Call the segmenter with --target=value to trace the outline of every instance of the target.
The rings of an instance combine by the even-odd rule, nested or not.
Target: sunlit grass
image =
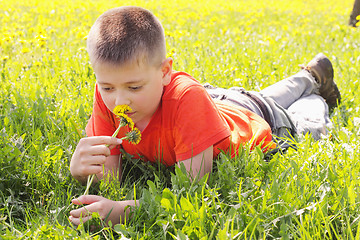
[[[322,0],[238,1],[123,1],[123,5],[138,5],[153,11],[163,23],[166,34],[168,53],[174,60],[174,68],[191,74],[200,81],[224,87],[239,85],[251,90],[258,90],[299,71],[298,64],[305,64],[319,52],[325,53],[333,63],[336,81],[342,94],[343,103],[332,115],[334,127],[329,136],[315,142],[308,136],[299,138],[298,151],[289,150],[285,155],[276,155],[268,162],[264,161],[261,151],[250,152],[245,149],[233,160],[225,154],[216,161],[213,175],[197,183],[191,183],[181,169],[166,169],[159,165],[151,166],[128,158],[125,162],[122,182],[101,182],[89,191],[114,199],[141,199],[141,209],[135,209],[133,218],[121,226],[116,226],[114,233],[105,227],[91,233],[87,224],[77,229],[67,221],[71,199],[83,193],[84,188],[70,176],[69,161],[79,139],[85,135],[84,128],[91,112],[95,79],[85,48],[86,35],[96,18],[107,9],[119,6],[119,1],[18,1],[0,0],[0,169],[0,233],[3,239],[26,238],[85,238],[93,235],[111,239],[123,235],[129,238],[160,239],[260,239],[264,238],[331,239],[356,239],[360,237],[359,206],[360,169],[359,120],[360,29],[350,28],[347,24],[353,1]]]

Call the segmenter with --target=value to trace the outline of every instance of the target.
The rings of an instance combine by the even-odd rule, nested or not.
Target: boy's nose
[[[116,106],[121,105],[130,105],[130,100],[126,97],[123,95],[118,95],[115,101]]]

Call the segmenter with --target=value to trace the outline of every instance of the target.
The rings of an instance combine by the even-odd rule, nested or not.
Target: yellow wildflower
[[[6,62],[9,58],[9,56],[5,56],[1,58],[2,63],[3,62]]]
[[[125,126],[128,125],[131,130],[134,128],[134,123],[131,118],[126,115],[127,114],[124,114],[116,116],[120,118],[120,124],[121,126]]]
[[[39,41],[39,45],[41,48],[45,47],[46,43],[45,41]]]
[[[177,51],[173,48],[169,51],[168,56],[169,57],[173,58],[175,56],[176,52]]]
[[[34,66],[39,67],[43,64],[42,63],[38,61],[34,63]]]
[[[134,129],[134,125],[133,121],[124,113],[133,110],[127,105],[118,105],[113,109],[113,113],[119,117],[120,119],[120,123],[118,127],[114,133],[112,137],[116,137],[121,127],[128,125],[132,131],[133,127]]]
[[[30,53],[30,49],[26,47],[24,47],[21,52],[24,54],[28,53],[29,51]]]
[[[134,128],[133,130],[127,133],[125,137],[121,138],[124,140],[126,140],[133,144],[138,144],[140,142],[141,138],[141,134],[139,130],[140,129]]]
[[[120,105],[116,106],[113,110],[113,112],[114,114],[120,116],[118,115],[122,115],[126,112],[131,111],[133,110],[127,105]]]

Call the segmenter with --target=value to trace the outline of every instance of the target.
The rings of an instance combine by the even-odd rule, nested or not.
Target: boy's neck
[[[139,129],[141,133],[142,131],[143,133],[143,130],[147,127],[150,122],[151,118],[149,119],[143,120],[135,124],[135,127]]]

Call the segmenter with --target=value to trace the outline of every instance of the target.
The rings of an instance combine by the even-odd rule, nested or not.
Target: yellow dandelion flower
[[[42,48],[45,47],[46,43],[45,41],[40,41],[38,45]]]
[[[126,112],[132,111],[132,109],[127,105],[119,105],[117,106],[113,109],[113,113],[116,115],[122,115]]]
[[[131,130],[134,128],[134,123],[130,117],[128,117],[125,113],[132,110],[128,105],[118,105],[113,109],[113,113],[119,118],[120,118],[120,122],[118,127],[115,132],[114,131],[113,137],[117,136],[118,133],[121,127],[128,125]]]
[[[124,140],[126,140],[133,144],[138,144],[141,140],[141,134],[139,130],[140,129],[134,128],[133,130],[127,133],[125,137],[121,138]]]
[[[173,58],[176,54],[176,50],[173,48],[169,51],[168,56],[169,57]]]
[[[24,54],[31,52],[30,51],[30,49],[26,47],[24,47],[21,52]]]
[[[3,62],[6,62],[9,58],[9,56],[5,56],[1,58],[2,63]]]
[[[359,22],[360,18],[360,16],[359,14],[356,18],[356,20],[358,20]]]
[[[43,64],[42,63],[38,61],[34,63],[34,66],[39,67]]]
[[[356,23],[355,26],[358,27],[360,26],[360,21]]]
[[[120,125],[123,126],[124,126],[128,125],[131,130],[134,128],[134,123],[130,117],[129,118],[126,114],[123,114],[116,116],[120,118]]]

